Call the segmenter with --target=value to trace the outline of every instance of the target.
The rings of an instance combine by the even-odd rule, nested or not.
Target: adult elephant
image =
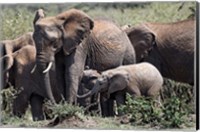
[[[125,29],[135,49],[137,58],[136,57],[137,62],[143,61],[147,61],[155,65],[159,70],[164,77],[172,79],[178,81],[191,84],[192,86],[194,83],[194,64],[195,30],[195,19],[189,19],[181,21],[172,23],[148,23],[142,24],[138,26],[127,28]]]
[[[35,64],[36,55],[36,51],[35,46],[30,44],[34,44],[34,40],[29,38],[33,36],[27,36],[27,38],[25,38],[21,41],[12,41],[16,43],[20,42],[19,43],[18,45],[22,45],[20,43],[24,43],[24,46],[22,47],[18,50],[12,53],[9,50],[9,54],[4,55],[0,60],[5,63],[4,64],[6,69],[3,70],[5,75],[3,79],[4,79],[4,84],[6,84],[10,82],[12,86],[16,89],[17,93],[16,97],[13,102],[13,114],[20,117],[24,115],[28,106],[30,102],[33,119],[34,120],[42,120],[45,118],[43,112],[43,102],[44,98],[48,98],[47,95],[46,91],[42,88],[40,87],[44,84],[43,83],[40,73],[36,69],[32,74],[31,71]],[[56,74],[55,69],[52,68],[50,71],[50,77],[53,94],[56,101],[59,102],[61,99],[61,94],[59,90],[57,88],[56,78]],[[8,44],[10,47],[10,43],[6,43],[5,46]],[[9,65],[9,67],[6,66]]]
[[[50,65],[54,60],[54,56],[55,54],[56,70],[61,75],[58,79],[59,84],[62,84],[61,89],[65,93],[64,96],[69,103],[75,103],[77,99],[76,95],[77,95],[78,86],[85,66],[86,65],[93,69],[101,71],[116,67],[123,64],[130,64],[135,63],[135,52],[125,32],[120,29],[113,23],[109,21],[105,20],[92,20],[88,15],[81,11],[76,9],[72,9],[58,15],[54,17],[44,17],[44,13],[40,10],[37,11],[34,21],[34,32],[33,37],[35,41],[36,45],[37,52],[36,59],[36,63],[37,67],[42,74],[43,71],[45,77],[49,78],[45,74],[47,74]],[[49,81],[46,80],[46,88],[50,89]]]

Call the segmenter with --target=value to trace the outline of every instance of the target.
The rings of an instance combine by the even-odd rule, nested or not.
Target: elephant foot
[[[24,113],[17,111],[14,110],[13,112],[14,116],[16,116],[20,118],[25,114],[26,113]]]
[[[31,110],[33,121],[37,121],[44,120],[45,116],[44,118],[43,107],[43,97],[39,96],[40,95],[33,94],[30,99]]]
[[[43,116],[33,117],[33,121],[40,121],[44,120],[44,116],[42,115]]]

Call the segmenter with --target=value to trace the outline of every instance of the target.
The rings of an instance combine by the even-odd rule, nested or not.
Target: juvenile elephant
[[[188,83],[192,85],[194,84],[194,60],[195,32],[196,28],[195,23],[195,19],[188,19],[186,20],[180,21],[172,23],[148,23],[142,24],[138,26],[127,28],[125,30],[131,42],[135,49],[136,53],[136,58],[137,62],[146,61],[151,63],[158,68],[162,75],[162,76],[178,81]]]
[[[88,92],[93,88],[95,84],[97,79],[100,75],[96,70],[87,69],[85,70],[84,70],[80,85],[78,91],[78,93],[79,95],[84,94]],[[86,113],[90,112],[91,114],[91,112],[100,113],[99,100],[99,95],[95,95],[88,98],[82,99],[84,98],[79,98],[77,99],[77,103],[81,106],[82,106],[86,109]]]
[[[116,68],[105,71],[103,71],[96,81],[96,82],[92,90],[87,93],[83,95],[78,95],[79,98],[86,98],[91,96],[99,92],[104,93],[107,98],[111,98],[110,97],[111,94],[115,94],[115,99],[118,106],[125,103],[124,94],[126,92],[127,92],[134,97],[143,95],[144,96],[158,97],[163,84],[163,79],[156,67],[149,63],[144,62],[142,63],[123,66],[120,66]]]
[[[26,33],[20,36],[13,40],[6,40],[0,41],[1,51],[1,53],[3,53],[1,57],[7,54],[11,54],[16,51],[20,49],[24,46],[29,45],[35,45],[33,40],[32,35],[34,33],[30,32],[27,32],[29,33]]]
[[[8,83],[9,82],[14,86],[14,81],[13,83],[14,78],[12,76],[10,77],[8,77],[9,74],[8,73],[10,70],[14,60],[13,61],[12,53],[14,53],[14,52],[19,50],[25,46],[27,45],[31,45],[34,46],[35,44],[32,37],[32,32],[27,32],[29,33],[26,33],[19,37],[13,40],[6,40],[0,41],[0,51],[1,49],[0,53],[1,53],[0,59],[4,61],[1,61],[1,62],[3,65],[2,71],[4,75],[3,76],[4,79],[3,84],[3,88],[5,88],[9,86]],[[4,56],[6,55],[7,57],[3,59],[1,58]],[[7,79],[9,78],[9,80]]]
[[[131,64],[135,63],[135,52],[133,47],[125,32],[123,31],[113,23],[109,21],[100,19],[92,20],[88,15],[83,12],[79,10],[74,9],[70,9],[54,17],[44,17],[44,14],[42,10],[38,10],[35,17],[34,22],[34,30],[33,37],[35,41],[37,50],[36,61],[37,69],[42,73],[44,78],[49,78],[46,74],[47,74],[52,62],[53,62],[55,56],[56,68],[56,72],[61,75],[57,79],[57,81],[61,90],[64,94],[65,99],[70,103],[76,103],[77,99],[76,97],[82,74],[83,74],[84,66],[88,66],[93,69],[100,71],[102,71],[119,66],[123,64]],[[46,84],[45,89],[51,89],[49,83],[48,79],[47,79],[45,83]],[[52,98],[49,94],[49,98]]]
[[[42,107],[44,98],[48,98],[47,95],[46,91],[42,88],[40,87],[43,85],[40,76],[41,78],[40,74],[36,69],[33,74],[31,71],[35,64],[36,51],[35,46],[31,45],[27,45],[16,51],[11,54],[6,55],[1,58],[3,60],[7,60],[8,57],[12,59],[12,64],[9,64],[10,68],[5,71],[9,73],[8,80],[13,77],[13,81],[12,84],[14,87],[18,92],[15,99],[14,98],[13,107],[13,114],[18,116],[20,117],[25,114],[27,107],[30,102],[33,119],[34,121],[39,120],[43,120],[44,118],[43,109]],[[50,76],[52,89],[54,97],[57,102],[61,100],[61,94],[59,90],[57,89],[55,69],[51,69],[50,72]]]

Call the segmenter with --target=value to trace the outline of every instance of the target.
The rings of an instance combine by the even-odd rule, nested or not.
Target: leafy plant
[[[170,127],[175,128],[173,127],[177,128],[181,126],[182,124],[187,123],[185,119],[183,118],[188,115],[188,112],[186,108],[185,110],[184,104],[185,106],[184,102],[180,102],[182,101],[178,98],[174,96],[174,97],[168,99],[164,102],[163,107],[164,105],[163,112],[162,120],[164,120],[160,123],[166,127]]]
[[[17,93],[19,93],[19,91],[18,91],[12,87],[8,88],[7,88],[0,91],[0,95],[2,99],[1,100],[0,104],[1,106],[1,110],[4,110],[4,112],[9,113],[13,112],[12,111],[12,105]]]
[[[152,98],[136,97],[133,99],[130,94],[127,94],[127,98],[126,105],[121,106],[119,109],[120,112],[126,114],[131,114],[131,117],[130,122],[132,122],[137,125],[142,125],[150,123],[151,125],[155,125],[159,123],[161,121],[161,117],[160,119],[162,113],[161,112],[161,108],[157,107],[157,102],[155,102]]]
[[[128,93],[127,96],[127,100],[125,105],[121,106],[119,110],[123,113],[126,114],[130,115],[130,123],[131,121],[133,125],[144,125],[148,124],[153,127],[166,128],[181,128],[185,126],[189,126],[190,124],[190,119],[188,118],[192,113],[193,115],[193,108],[190,103],[194,101],[193,100],[191,96],[188,92],[191,92],[188,86],[184,84],[176,83],[173,81],[169,80],[165,80],[165,85],[164,83],[165,90],[161,90],[161,95],[165,95],[162,99],[161,105],[158,105],[156,101],[150,98],[144,97],[140,97],[132,98]]]
[[[51,118],[56,117],[69,117],[77,115],[83,114],[84,112],[83,108],[82,108],[78,106],[67,103],[64,101],[59,102],[61,103],[55,104],[51,103],[50,101],[46,101],[45,106],[47,110],[48,108],[49,113],[48,113]]]

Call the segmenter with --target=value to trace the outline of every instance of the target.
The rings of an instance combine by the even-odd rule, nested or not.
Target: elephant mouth
[[[73,48],[70,48],[72,49],[66,50],[64,47],[63,51],[64,49],[64,54],[67,56],[74,52],[75,52],[76,48],[77,47]]]

